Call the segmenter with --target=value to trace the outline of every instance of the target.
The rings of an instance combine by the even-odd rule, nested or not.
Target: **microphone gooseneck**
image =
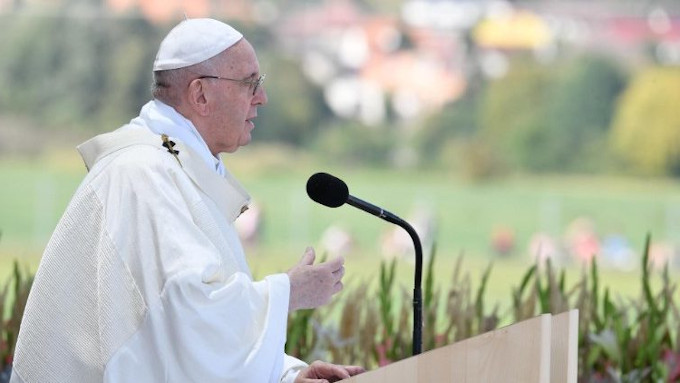
[[[413,319],[414,323],[413,330],[413,356],[422,353],[422,332],[423,328],[422,315],[422,247],[420,239],[417,233],[409,223],[395,215],[379,207],[355,197],[349,194],[349,190],[345,182],[327,173],[316,173],[310,177],[307,183],[307,192],[310,198],[316,202],[325,206],[335,208],[341,206],[346,203],[401,227],[409,234],[413,241],[415,252],[415,267],[413,301]]]

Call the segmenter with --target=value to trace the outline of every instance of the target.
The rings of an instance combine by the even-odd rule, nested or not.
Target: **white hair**
[[[184,68],[156,71],[153,72],[153,82],[151,88],[151,92],[153,97],[171,106],[176,107],[182,105],[182,91],[186,89],[191,81],[203,75],[215,75],[224,52],[209,59],[197,64]]]

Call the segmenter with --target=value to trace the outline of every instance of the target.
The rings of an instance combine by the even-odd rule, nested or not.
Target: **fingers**
[[[338,257],[328,263],[329,268],[333,271],[330,272],[334,282],[332,287],[333,295],[337,293],[343,289],[343,285],[342,280],[345,274],[344,261],[344,257]]]
[[[339,281],[333,285],[332,291],[332,295],[334,295],[341,291],[344,287],[343,283],[340,281]]]
[[[345,273],[344,262],[344,257],[339,256],[335,258],[322,264],[326,268],[331,272],[331,276],[338,282],[343,277]]]
[[[340,278],[342,278],[343,277],[345,273],[345,269],[344,266],[343,266],[338,269],[332,272],[333,276]]]
[[[364,368],[360,366],[344,366],[345,369],[349,374],[351,376],[357,375],[365,372],[365,368]]]
[[[336,276],[335,282],[333,285],[335,292],[336,293],[342,290],[343,286],[342,278],[342,274],[344,274],[344,271],[342,271],[342,272],[337,278]]]
[[[311,247],[307,247],[299,263],[299,265],[313,265],[316,257],[314,249]]]
[[[350,377],[350,375],[343,367],[337,366],[333,366],[332,372],[332,376],[340,380],[346,379]]]
[[[350,378],[352,376],[365,372],[364,367],[354,366],[349,366],[335,365],[327,362],[315,361],[309,366],[301,371],[297,378],[302,378],[306,380],[295,381],[298,383],[309,383],[317,379],[326,380],[329,382],[334,382]]]
[[[316,361],[311,365],[318,378],[332,379],[332,381],[340,380],[349,378],[350,375],[346,369],[342,366],[337,365],[326,362]]]
[[[328,267],[329,267],[332,272],[334,272],[342,268],[343,268],[345,260],[343,256],[339,256],[325,263]]]
[[[345,270],[344,266],[340,266],[340,267],[332,271],[331,273],[333,277],[334,278],[338,281],[342,279],[343,278],[345,274]]]
[[[327,261],[322,264],[329,269],[334,273],[342,270],[344,276],[344,264],[345,260],[343,256],[339,256],[329,261]],[[315,249],[311,246],[306,248],[304,253],[298,265],[313,265],[316,258]]]

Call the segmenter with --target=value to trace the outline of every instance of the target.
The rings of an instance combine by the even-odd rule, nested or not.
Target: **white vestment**
[[[290,284],[287,274],[270,275],[261,281],[253,281],[233,223],[250,200],[248,194],[227,172],[223,178],[206,164],[205,158],[175,138],[177,158],[163,145],[162,137],[138,121],[116,131],[98,136],[79,147],[89,171],[67,208],[46,249],[37,272],[23,318],[14,360],[12,383],[79,382],[232,382],[236,383],[291,382],[306,364],[284,354]]]

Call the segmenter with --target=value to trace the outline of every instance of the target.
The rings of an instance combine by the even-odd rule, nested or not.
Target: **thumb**
[[[314,263],[315,259],[315,252],[313,248],[311,247],[307,247],[299,263],[299,265],[311,265]]]

